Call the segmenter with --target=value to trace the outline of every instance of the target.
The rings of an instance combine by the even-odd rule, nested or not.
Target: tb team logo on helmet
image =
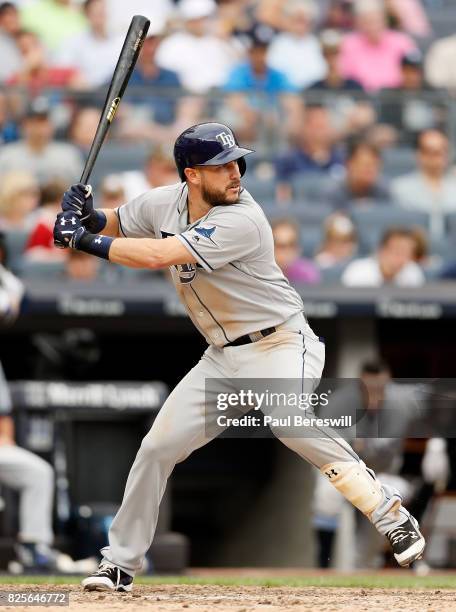
[[[232,133],[224,132],[220,132],[222,133],[217,134],[216,139],[225,147],[230,148],[235,146],[236,142],[234,137]]]

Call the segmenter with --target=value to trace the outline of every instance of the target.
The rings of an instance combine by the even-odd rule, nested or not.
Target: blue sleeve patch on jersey
[[[196,232],[202,236],[206,238],[211,239],[212,235],[216,229],[215,226],[211,228],[199,227],[195,227],[194,230]]]

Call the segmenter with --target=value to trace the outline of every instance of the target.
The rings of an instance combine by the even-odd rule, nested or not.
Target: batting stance
[[[202,357],[170,394],[141,445],[127,480],[123,501],[109,532],[109,546],[102,549],[103,559],[97,572],[82,581],[85,589],[131,591],[134,574],[140,567],[153,539],[161,500],[167,480],[175,465],[212,439],[204,424],[217,412],[216,402],[207,402],[205,396],[205,378],[222,379],[220,391],[233,392],[236,378],[296,380],[296,392],[315,389],[321,377],[324,363],[324,347],[305,320],[302,299],[286,280],[275,261],[271,228],[260,206],[240,184],[246,169],[245,156],[253,152],[239,146],[233,133],[226,125],[206,122],[187,129],[176,140],[174,152],[181,183],[151,190],[115,210],[94,209],[91,188],[81,184],[73,185],[64,195],[61,212],[56,219],[54,237],[56,246],[81,250],[124,266],[154,269],[170,267],[176,289],[193,322],[209,344]],[[288,437],[280,427],[272,427],[273,432],[286,445],[312,464],[390,540],[397,562],[405,567],[422,555],[425,543],[417,522],[401,504],[402,498],[396,489],[380,483],[346,442],[329,429],[313,428],[306,437]]]

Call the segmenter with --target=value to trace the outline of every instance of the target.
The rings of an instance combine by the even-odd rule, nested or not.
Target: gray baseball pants
[[[222,379],[219,392],[236,392],[235,379],[292,379],[296,381],[296,392],[313,390],[318,386],[323,370],[325,348],[313,332],[302,314],[298,314],[279,327],[278,331],[256,342],[239,346],[220,348],[210,345],[201,358],[169,395],[148,433],[143,440],[128,477],[122,503],[112,523],[109,533],[109,546],[104,547],[101,552],[106,559],[132,575],[141,568],[144,557],[153,540],[159,512],[159,506],[168,478],[176,464],[184,460],[195,450],[208,443],[215,436],[208,433],[207,422],[219,413],[216,403],[205,395],[205,378]],[[336,462],[363,464],[351,446],[329,428],[310,428],[305,437],[290,437],[281,426],[270,428],[283,443],[319,469],[328,464]],[[404,522],[410,514],[400,504],[402,498],[397,490],[380,484],[383,498],[369,518],[382,535]]]
[[[52,516],[54,489],[54,474],[50,465],[40,457],[27,450],[14,445],[0,446],[0,483],[17,490],[20,494],[19,511],[19,530],[18,539],[24,542],[30,542],[50,545],[53,541]]]

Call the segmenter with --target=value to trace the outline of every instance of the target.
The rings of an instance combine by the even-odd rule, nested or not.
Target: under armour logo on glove
[[[77,248],[77,243],[81,236],[81,232],[77,233],[81,229],[83,234],[85,230],[81,225],[81,223],[74,213],[67,211],[68,212],[59,213],[57,216],[54,228],[54,243],[57,248],[66,248],[69,246],[72,248]]]
[[[76,225],[77,221],[78,220],[74,217],[69,218],[71,219],[62,218],[60,224],[63,226],[65,226],[67,222],[71,222],[71,223],[73,226]]]
[[[93,241],[97,244],[101,244],[102,243],[102,239],[100,236],[98,237]]]

